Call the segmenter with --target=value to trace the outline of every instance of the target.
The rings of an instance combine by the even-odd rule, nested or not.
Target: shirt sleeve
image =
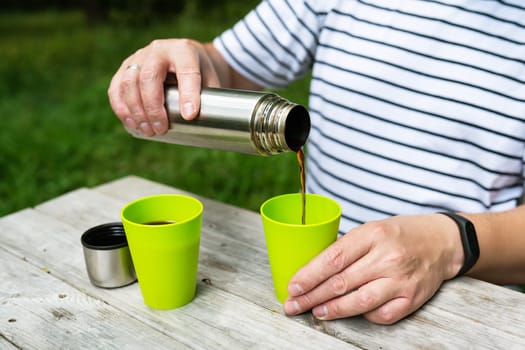
[[[262,86],[272,88],[281,88],[293,81],[305,75],[311,68],[317,45],[322,12],[318,11],[305,0],[267,0],[262,2],[253,10],[231,28],[215,38],[213,44],[231,66],[242,75]]]

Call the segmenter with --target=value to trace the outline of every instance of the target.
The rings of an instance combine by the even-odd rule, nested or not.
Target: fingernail
[[[328,313],[328,309],[326,305],[321,305],[323,306],[319,306],[313,309],[313,311],[312,311],[315,317],[319,319],[323,319]]]
[[[164,129],[162,123],[159,121],[154,121],[152,124],[153,129],[157,134],[161,134],[164,133]]]
[[[186,119],[193,115],[195,113],[195,109],[194,105],[190,102],[186,102],[185,104],[184,102],[182,113],[183,118]]]
[[[136,123],[132,118],[129,117],[125,119],[124,122],[126,126],[132,129],[136,129],[137,128],[137,124]]]
[[[148,122],[141,122],[139,125],[139,126],[141,130],[144,134],[151,134],[152,132],[152,130]]]
[[[286,301],[284,305],[284,309],[287,314],[297,314],[301,312],[301,308],[299,303],[295,300],[291,301]]]
[[[304,289],[299,284],[295,283],[293,284],[291,284],[289,288],[289,294],[292,296],[296,296],[304,294]]]

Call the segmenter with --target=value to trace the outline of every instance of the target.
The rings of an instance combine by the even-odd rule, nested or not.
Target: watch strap
[[[462,267],[457,274],[456,277],[461,276],[472,268],[479,258],[480,253],[478,241],[476,231],[474,226],[472,222],[466,218],[462,216],[455,213],[449,212],[441,212],[438,214],[442,214],[449,217],[455,222],[459,229],[462,245],[464,253],[464,261]]]

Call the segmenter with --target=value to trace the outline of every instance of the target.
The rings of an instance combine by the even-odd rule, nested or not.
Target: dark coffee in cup
[[[145,225],[161,225],[172,224],[176,222],[173,220],[160,220],[158,221],[153,221],[142,223]]]

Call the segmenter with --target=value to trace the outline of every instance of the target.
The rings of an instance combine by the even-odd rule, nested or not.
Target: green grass
[[[111,77],[123,58],[156,38],[191,37],[200,40],[209,40],[234,23],[235,19],[213,14],[201,17],[189,14],[140,26],[125,23],[88,27],[81,13],[71,12],[44,12],[29,14],[0,14],[0,53],[0,113],[2,120],[0,141],[0,216],[41,202],[79,187],[92,186],[131,174],[140,176],[254,210],[268,197],[281,193],[297,191],[299,187],[298,169],[295,154],[289,153],[271,157],[263,157],[158,143],[135,139],[128,135],[110,109],[106,93]],[[279,94],[299,103],[307,104],[307,79],[293,85]]]

